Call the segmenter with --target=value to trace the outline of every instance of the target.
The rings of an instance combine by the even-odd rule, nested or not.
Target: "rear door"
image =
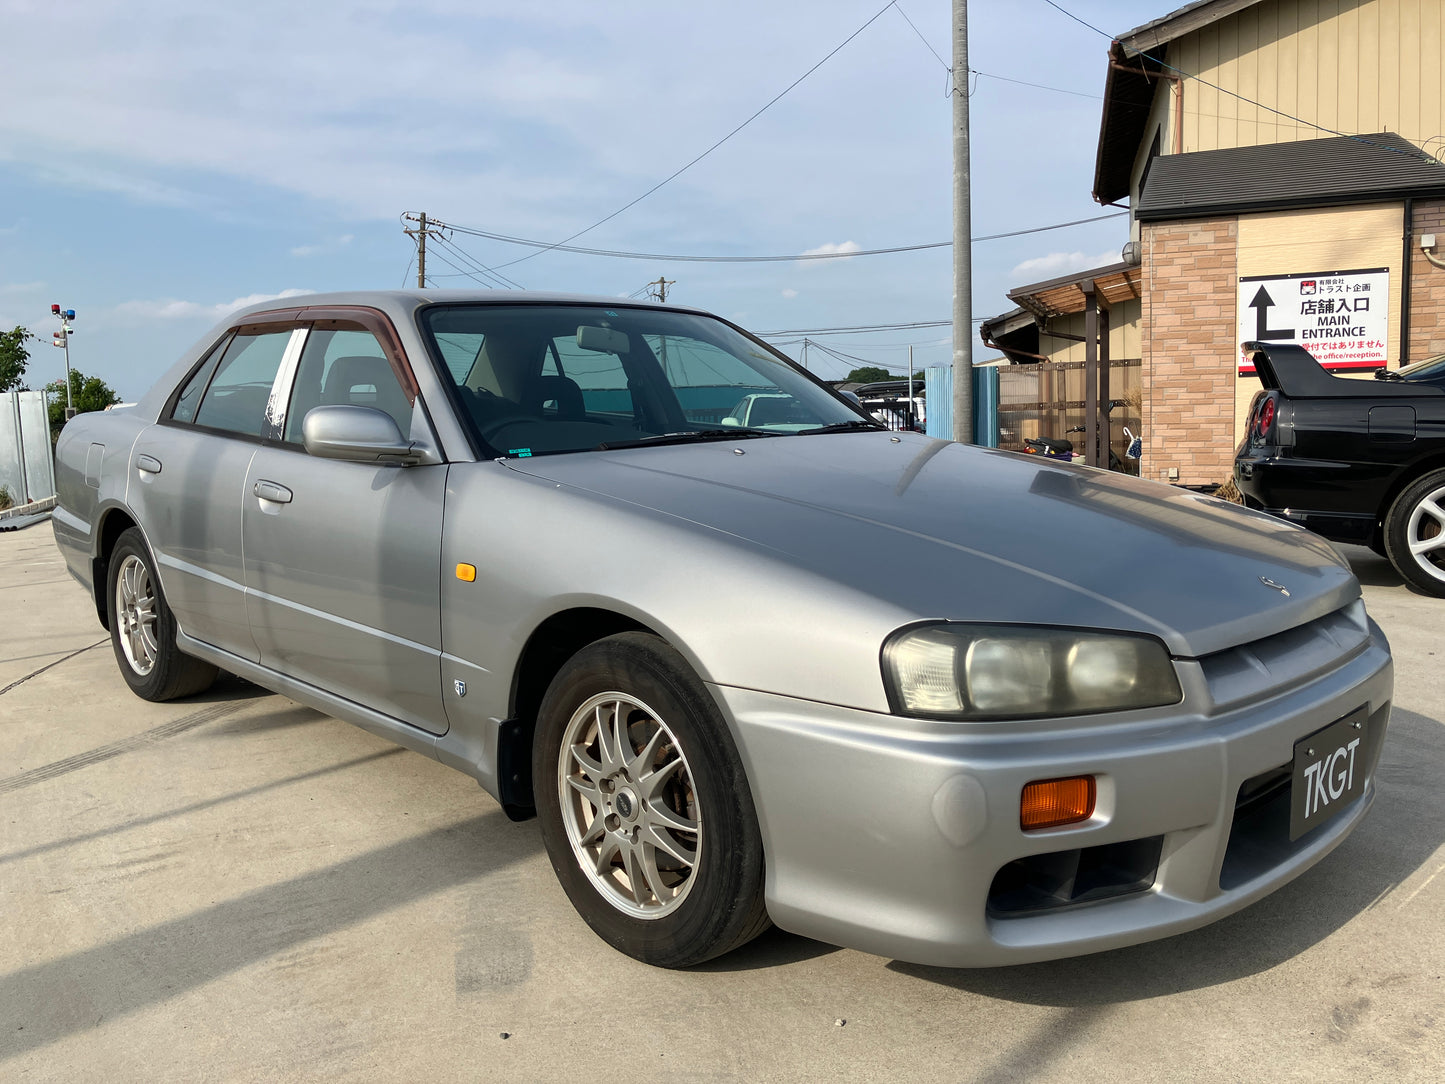
[[[397,377],[398,349],[358,321],[315,321],[299,354],[289,400],[279,388],[274,441],[256,451],[245,475],[241,525],[249,623],[263,665],[435,734],[447,730],[440,692],[440,547],[447,467],[441,464],[406,467],[337,461],[308,456],[301,441],[305,413],[318,405],[347,404],[373,407],[391,415],[403,433],[436,447],[414,389]]]
[[[287,356],[301,345],[293,327],[262,323],[233,330],[193,372],[158,424],[145,428],[131,451],[128,500],[147,536],[168,603],[184,633],[250,660],[258,658],[246,613],[241,520],[244,485],[253,457],[261,447],[271,424],[268,411],[272,388]]]

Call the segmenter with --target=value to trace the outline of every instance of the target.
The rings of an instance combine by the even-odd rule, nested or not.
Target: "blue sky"
[[[0,328],[23,323],[37,332],[28,379],[33,387],[61,375],[61,352],[49,348],[51,301],[78,310],[70,360],[134,401],[187,347],[240,303],[291,292],[403,286],[414,250],[397,217],[420,209],[449,223],[555,242],[619,209],[729,132],[877,13],[883,0],[697,3],[451,0],[214,4],[165,0],[0,0],[7,61],[0,68]],[[783,99],[698,165],[576,243],[611,250],[724,255],[788,254],[847,244],[868,250],[951,238],[951,115],[945,70],[896,10],[889,10]],[[972,0],[970,14],[972,108],[973,231],[977,236],[1103,214],[1090,195],[1108,42],[1038,0]],[[716,311],[756,331],[948,319],[951,314],[951,254],[945,249],[833,261],[719,265],[640,262],[547,252],[504,270],[527,288],[625,296],[661,274],[675,281],[669,300]],[[1128,231],[1123,219],[974,245],[974,316],[1003,312],[1009,287],[1115,259]],[[900,370],[912,341],[919,365],[949,361],[948,328],[819,338],[844,353]],[[1073,0],[1063,6],[1115,34],[1166,13],[1174,4],[1133,0]],[[951,61],[949,0],[899,0],[902,9],[943,58]],[[527,256],[532,250],[456,235],[455,244],[489,267]],[[439,286],[475,285],[452,270],[430,259]],[[849,366],[812,352],[809,362],[830,378]],[[1037,82],[1094,97],[1034,89],[990,76]]]

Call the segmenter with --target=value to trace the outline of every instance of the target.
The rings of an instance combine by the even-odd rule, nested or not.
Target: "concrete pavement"
[[[1077,1080],[1436,1080],[1445,1074],[1445,690],[1437,649],[1445,602],[1409,593],[1384,561],[1361,549],[1347,551],[1397,655],[1397,700],[1373,814],[1337,852],[1299,880],[1246,911],[1193,934],[1102,955],[1004,970],[950,971],[905,965],[772,931],[747,949],[690,973],[655,971],[609,950],[573,913],[552,874],[533,823],[511,824],[471,779],[232,677],[190,700],[153,706],[126,690],[91,602],[65,573],[47,524],[0,535],[0,1078],[26,1080],[715,1080],[1019,1080],[1058,1075]]]

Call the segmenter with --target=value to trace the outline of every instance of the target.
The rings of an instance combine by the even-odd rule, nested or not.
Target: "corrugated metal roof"
[[[1160,156],[1154,160],[1135,211],[1139,221],[1149,221],[1401,199],[1406,196],[1445,197],[1445,166],[1424,154],[1418,147],[1392,132],[1353,137],[1349,136]]]

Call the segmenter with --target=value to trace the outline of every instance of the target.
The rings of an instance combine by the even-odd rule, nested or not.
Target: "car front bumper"
[[[1372,622],[1365,649],[1323,676],[1234,710],[1151,719],[1147,723],[1019,732],[1008,722],[981,734],[741,689],[713,687],[736,729],[765,840],[768,913],[784,930],[910,962],[944,966],[993,966],[1060,958],[1135,944],[1207,925],[1277,889],[1323,858],[1354,829],[1374,799],[1373,774],[1388,722],[1394,672],[1385,638]],[[1242,786],[1291,764],[1295,742],[1364,707],[1368,714],[1364,793],[1330,820],[1290,842],[1286,826],[1261,827],[1236,815]],[[1111,845],[1157,840],[1159,857],[1152,884],[1113,898],[1006,915],[989,904],[997,872],[1023,858],[1075,851],[1109,855]],[[1019,826],[1019,794],[1029,781],[1089,774],[1097,777],[1098,799],[1095,816],[1079,825],[1025,833]],[[1288,783],[1280,803],[1288,816]]]

